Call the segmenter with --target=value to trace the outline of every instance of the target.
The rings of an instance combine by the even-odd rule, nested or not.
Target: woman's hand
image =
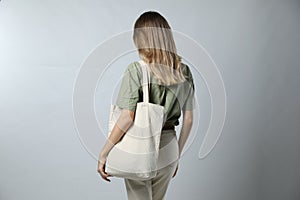
[[[177,175],[178,167],[178,162],[174,173],[172,177],[172,178],[175,177],[176,173]]]
[[[109,182],[111,181],[111,180],[107,178],[111,176],[111,175],[106,173],[105,171],[106,157],[107,156],[100,156],[98,162],[98,168],[97,170],[99,174],[100,174],[103,179]]]

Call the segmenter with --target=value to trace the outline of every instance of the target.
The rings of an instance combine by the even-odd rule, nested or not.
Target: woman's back
[[[181,63],[182,71],[186,81],[176,84],[169,85],[165,85],[159,84],[156,78],[150,72],[149,99],[150,103],[158,104],[164,106],[165,116],[165,120],[166,124],[170,124],[175,126],[179,125],[179,119],[181,115],[181,110],[192,110],[194,107],[194,86],[193,77],[191,72],[189,68],[186,64]],[[143,93],[141,84],[142,82],[142,72],[141,67],[139,62],[135,61],[135,62],[129,64],[125,71],[116,104],[122,108],[130,110],[135,111],[136,107],[136,103],[143,101]]]

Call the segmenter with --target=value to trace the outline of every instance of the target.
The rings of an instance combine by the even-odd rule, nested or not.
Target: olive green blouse
[[[179,119],[181,115],[181,110],[193,110],[194,106],[194,91],[195,91],[192,73],[189,68],[186,64],[181,63],[184,76],[186,81],[177,84],[167,85],[160,85],[153,75],[150,73],[149,98],[149,102],[157,104],[164,106],[164,110],[165,118],[166,123],[170,123],[176,126],[179,125]],[[121,84],[116,103],[120,108],[124,108],[130,110],[135,111],[137,102],[143,102],[142,74],[142,70],[139,61],[134,62],[129,64],[124,73]]]

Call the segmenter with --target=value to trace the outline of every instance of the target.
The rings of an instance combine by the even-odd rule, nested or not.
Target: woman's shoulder
[[[138,65],[137,67],[138,64],[138,61],[132,61],[134,62],[129,62],[131,63],[127,64],[126,70],[128,71],[129,70],[137,69]]]
[[[130,63],[129,63],[127,67],[127,70],[138,70],[136,71],[141,72],[140,64],[139,61],[134,61]],[[180,62],[182,63],[180,63],[181,71],[182,71],[184,75],[190,76],[191,75],[191,71],[189,66],[185,63]]]
[[[192,73],[189,66],[186,64],[181,62],[181,65],[180,65],[182,73],[183,73],[184,77],[185,77],[189,80],[192,79]]]
[[[126,68],[125,72],[129,72],[131,75],[140,76],[141,74],[141,70],[140,65],[138,61],[134,61],[130,63],[129,63]]]
[[[126,68],[125,73],[127,74],[129,73],[132,78],[142,79],[142,71],[141,66],[139,61],[134,61],[130,63],[129,63]],[[192,73],[189,66],[185,63],[181,62],[180,65],[181,71],[183,74],[183,75],[187,81],[191,82],[193,79]]]

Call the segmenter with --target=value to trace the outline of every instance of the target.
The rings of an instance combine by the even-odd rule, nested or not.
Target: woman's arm
[[[124,109],[123,109],[117,122],[113,128],[110,135],[102,149],[100,153],[99,157],[105,157],[105,159],[115,144],[117,144],[128,129],[133,123],[135,114],[135,112],[130,110]]]
[[[181,156],[181,154],[184,146],[188,137],[193,124],[193,110],[187,110],[183,112],[183,122],[182,127],[180,132],[180,136],[178,141],[179,149],[179,159]]]
[[[101,151],[99,155],[98,162],[98,166],[97,170],[100,174],[103,179],[110,182],[110,179],[107,178],[112,175],[110,175],[105,172],[105,166],[107,157],[109,153],[116,143],[118,143],[129,127],[133,124],[135,114],[136,113],[130,110],[123,109],[119,118],[117,122],[113,128],[108,139],[107,140]]]
[[[182,127],[180,132],[180,136],[178,141],[179,151],[179,157],[180,159],[181,155],[183,148],[190,133],[191,127],[192,129],[193,121],[193,110],[185,110],[187,111],[183,111],[183,122]],[[178,167],[178,162],[174,173],[172,177],[175,177],[176,173],[177,175]]]

